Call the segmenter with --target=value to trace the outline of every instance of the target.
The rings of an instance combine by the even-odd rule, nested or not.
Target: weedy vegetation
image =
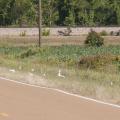
[[[7,74],[8,70],[7,72],[3,72],[3,68],[1,71],[1,75],[4,76],[12,78],[10,79],[22,80],[22,82],[26,82],[32,84],[41,85],[44,83],[44,86],[52,87],[62,89],[71,92],[79,94],[85,96],[90,97],[117,104],[120,104],[119,98],[120,98],[120,63],[120,45],[103,46],[94,46],[90,45],[80,46],[71,45],[55,46],[43,46],[39,48],[35,46],[14,46],[1,44],[0,47],[0,66],[3,67],[15,69],[17,71],[23,72],[23,70],[25,74],[21,73],[16,72],[15,74],[10,74],[12,73]],[[60,78],[58,75],[59,70],[61,70],[61,74],[65,76],[65,78]],[[41,84],[40,80],[42,76],[44,78]],[[28,73],[31,73],[35,75],[37,75],[37,77],[31,76],[32,75]]]
[[[85,44],[89,46],[95,47],[99,47],[103,45],[104,45],[104,38],[99,35],[98,33],[92,30],[91,29],[91,33],[90,31],[85,41]]]
[[[43,29],[42,35],[45,36],[49,36],[50,34],[50,30],[48,29]]]
[[[110,35],[104,30],[99,33],[101,36],[105,36]]]

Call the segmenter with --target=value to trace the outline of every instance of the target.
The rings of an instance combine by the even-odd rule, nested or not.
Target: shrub
[[[44,29],[42,33],[43,36],[49,36],[50,34],[50,30],[48,29]]]
[[[118,31],[116,36],[120,36],[120,30]]]
[[[20,36],[24,37],[25,35],[26,37],[26,31],[24,31],[20,33]]]
[[[29,49],[26,50],[19,54],[17,57],[22,58],[22,59],[28,57],[35,55],[37,52],[37,48],[36,50],[34,49],[29,48]]]
[[[62,31],[58,31],[59,35],[68,36],[70,36],[72,31],[69,25],[66,30]]]
[[[95,47],[99,47],[103,45],[104,45],[104,38],[102,38],[99,34],[92,30],[91,31],[88,35],[85,41],[85,44],[89,46]]]
[[[118,31],[111,31],[110,34],[112,36],[120,36],[120,30]]]
[[[111,31],[110,34],[112,36],[114,36],[114,31]]]
[[[101,36],[107,36],[109,34],[104,30],[99,33]]]
[[[115,62],[115,57],[112,55],[107,54],[105,55],[98,55],[83,57],[81,57],[78,64],[79,67],[92,69],[96,69],[104,67],[107,65],[113,64],[112,63],[114,60]]]

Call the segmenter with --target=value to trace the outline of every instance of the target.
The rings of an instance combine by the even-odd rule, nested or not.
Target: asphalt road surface
[[[49,89],[31,87],[31,86],[22,85],[12,82],[4,80],[0,80],[0,120],[120,120],[120,108],[115,107],[98,103],[96,102],[83,99],[68,95],[52,90],[47,90]]]

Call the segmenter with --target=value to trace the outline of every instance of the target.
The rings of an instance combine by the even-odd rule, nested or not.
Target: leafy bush
[[[49,36],[50,34],[50,30],[48,29],[44,29],[42,33],[43,36]]]
[[[103,45],[104,45],[104,38],[102,38],[99,34],[92,30],[91,31],[88,35],[86,41],[85,39],[85,44],[89,46],[95,47],[99,47]]]
[[[101,36],[107,36],[109,34],[104,30],[99,33]]]

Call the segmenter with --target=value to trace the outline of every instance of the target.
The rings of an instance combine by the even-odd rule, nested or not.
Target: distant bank
[[[0,28],[0,36],[19,36],[23,33],[25,33],[26,36],[37,36],[38,34],[38,28]],[[95,31],[99,33],[99,32],[106,31],[107,33],[120,31],[120,27],[74,27],[72,28],[71,29],[71,33],[70,35],[76,36],[88,34],[88,32],[92,29]],[[48,31],[50,32],[50,36],[56,36],[60,35],[60,32],[64,32],[68,30],[67,29],[66,27],[61,27],[63,28],[43,28],[43,31]]]

